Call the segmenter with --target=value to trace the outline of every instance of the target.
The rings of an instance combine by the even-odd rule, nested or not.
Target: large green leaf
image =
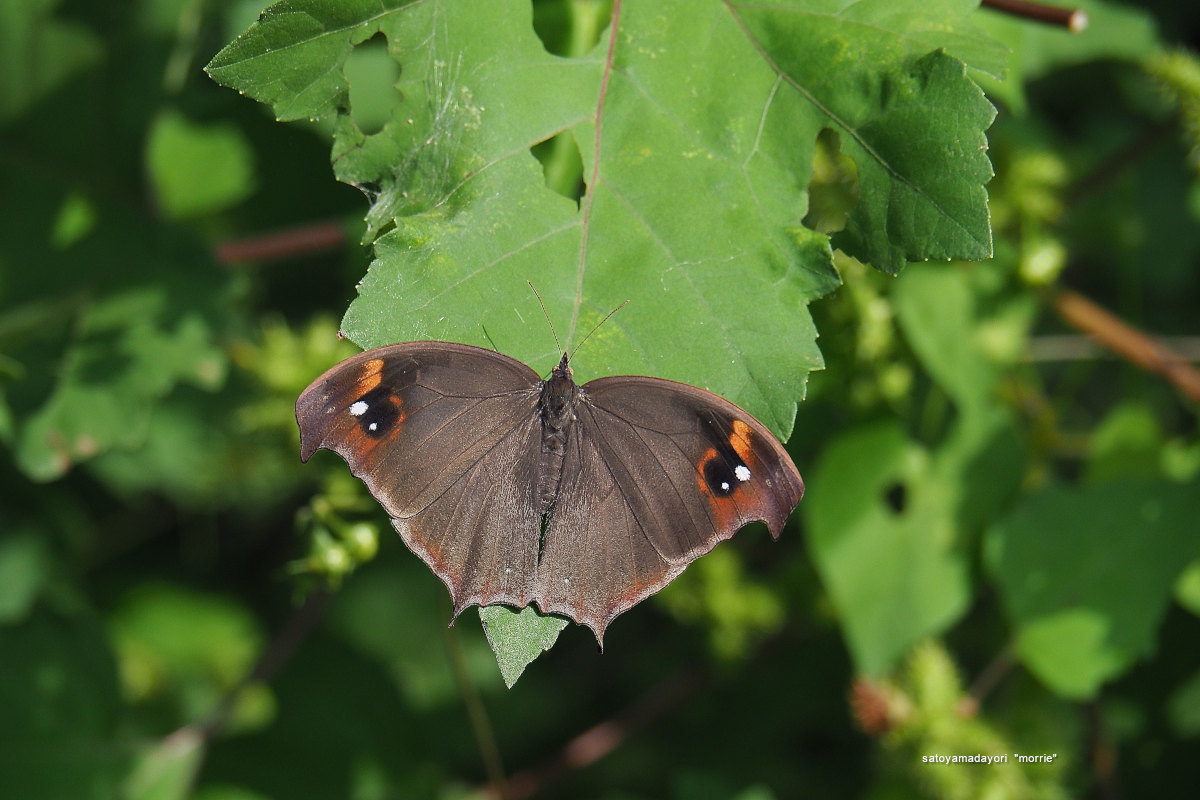
[[[856,161],[864,193],[843,244],[893,272],[907,259],[986,256],[990,251],[984,184],[990,175],[983,134],[993,112],[956,59],[934,51],[940,44],[998,69],[997,49],[969,25],[970,2],[838,4],[815,2],[746,7],[719,2],[620,5],[613,43],[605,39],[585,58],[549,56],[532,31],[527,3],[492,1],[469,3],[280,3],[208,66],[213,77],[271,105],[282,119],[336,115],[335,166],[339,178],[363,187],[374,201],[368,219],[378,238],[375,261],[344,321],[344,331],[363,347],[423,337],[492,345],[545,371],[557,357],[525,281],[533,280],[570,342],[623,300],[633,300],[578,357],[575,367],[584,378],[612,372],[651,373],[704,385],[735,400],[786,436],[808,371],[821,364],[805,304],[834,286],[827,239],[801,227],[816,134],[829,127]],[[389,123],[370,136],[355,128],[343,67],[354,47],[382,31],[401,66],[400,101]],[[530,147],[564,132],[579,144],[587,189],[580,206],[548,190]]]
[[[542,615],[534,608],[530,607],[513,614],[504,606],[492,606],[478,610],[484,631],[495,653],[506,685],[511,688],[520,676],[527,665],[553,646],[559,634],[568,623],[566,618]]]
[[[889,273],[898,273],[906,261],[951,258],[979,259],[991,256],[991,237],[984,185],[992,176],[984,133],[995,113],[977,86],[966,77],[962,62],[930,48],[962,46],[955,36],[939,36],[936,31],[961,28],[968,3],[845,3],[818,2],[747,8],[745,18],[753,43],[794,99],[798,116],[791,123],[801,129],[831,128],[839,135],[843,151],[855,161],[861,186],[861,201],[851,214],[846,230],[834,240],[839,247]],[[973,46],[959,49],[969,61],[976,52],[994,69],[995,45],[981,36],[970,36]],[[811,161],[811,136],[805,162]]]

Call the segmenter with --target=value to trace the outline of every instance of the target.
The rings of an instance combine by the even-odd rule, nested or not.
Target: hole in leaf
[[[548,188],[578,203],[585,190],[582,159],[575,139],[570,133],[564,132],[534,145],[530,150],[542,165],[545,181]]]
[[[548,52],[559,56],[572,57],[582,56],[595,46],[611,19],[611,0],[574,0],[565,3],[560,0],[533,0],[533,29]]]
[[[905,485],[900,482],[894,482],[885,487],[883,493],[883,497],[890,510],[894,513],[898,515],[904,512],[907,500],[907,491]]]
[[[384,34],[378,33],[352,49],[345,63],[344,74],[349,86],[350,112],[356,126],[367,135],[379,132],[391,118],[394,108],[402,101],[402,95],[396,88],[400,75],[400,66],[388,51],[388,40]]]
[[[844,228],[849,214],[860,200],[860,185],[858,181],[857,168],[853,160],[841,152],[839,136],[834,130],[824,129],[818,134],[815,144],[812,175],[808,186],[809,210],[803,220],[804,226],[824,234],[836,233]]]

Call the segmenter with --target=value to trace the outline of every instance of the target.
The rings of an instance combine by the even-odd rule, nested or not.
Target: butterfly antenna
[[[556,343],[556,347],[559,353],[564,353],[553,323],[545,307],[543,300],[531,281],[526,281],[535,295],[546,319],[550,327]]]
[[[490,336],[486,329],[486,325],[481,324],[481,328],[483,334],[494,351],[499,352],[499,349],[496,345],[494,341]]]
[[[611,317],[631,301],[627,299],[611,311],[595,326],[591,330],[580,342],[571,353],[569,358],[573,358],[575,352],[577,352],[588,339],[594,333]]]

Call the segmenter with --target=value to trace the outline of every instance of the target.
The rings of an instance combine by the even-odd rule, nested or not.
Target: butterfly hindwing
[[[470,605],[504,604],[520,608],[539,598],[535,593],[541,520],[535,489],[537,461],[541,439],[541,421],[532,411],[516,422],[504,437],[485,448],[471,448],[481,451],[428,505],[413,513],[394,518],[392,523],[407,545],[425,561],[451,592],[454,617]]]

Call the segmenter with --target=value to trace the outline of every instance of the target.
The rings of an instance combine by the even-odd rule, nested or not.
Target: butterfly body
[[[580,397],[580,390],[568,365],[568,357],[564,354],[558,366],[553,369],[551,378],[542,383],[538,406],[543,424],[543,457],[538,479],[541,514],[546,515],[552,507],[561,483],[562,469],[570,427],[575,418],[574,408]]]
[[[503,604],[522,608],[534,602],[543,613],[561,614],[590,627],[600,642],[611,619],[667,584],[691,562],[749,522],[761,519],[775,538],[803,493],[803,481],[785,450],[763,426],[734,404],[697,387],[662,379],[633,376],[600,378],[577,386],[565,355],[546,380],[517,360],[489,350],[445,342],[411,342],[366,351],[333,367],[307,388],[296,403],[303,460],[322,447],[338,452],[386,509],[403,540],[448,586],[456,615],[470,605]]]

